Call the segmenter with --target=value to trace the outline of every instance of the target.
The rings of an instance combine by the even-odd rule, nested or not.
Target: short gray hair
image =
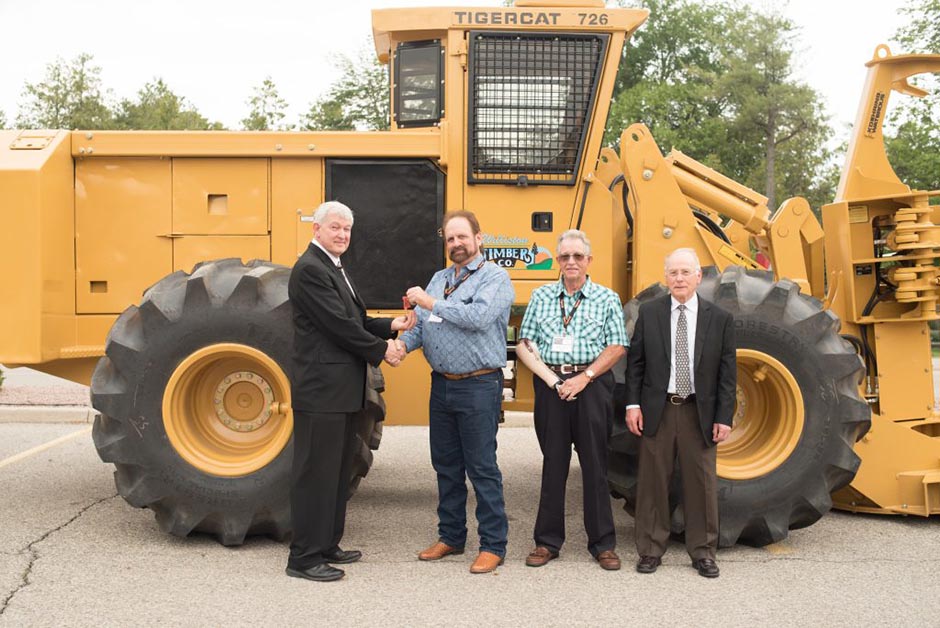
[[[667,255],[664,262],[664,270],[668,270],[670,262],[678,255],[687,255],[692,259],[695,271],[701,271],[701,266],[700,261],[695,250],[691,248],[677,248]]]
[[[315,212],[312,218],[313,223],[317,224],[322,226],[327,220],[329,216],[334,215],[353,223],[354,219],[352,210],[344,204],[338,201],[328,201],[321,204]]]
[[[556,248],[556,255],[557,255],[564,240],[569,239],[580,240],[584,246],[584,251],[586,255],[590,256],[591,252],[590,240],[589,240],[584,232],[576,229],[569,229],[559,236]]]

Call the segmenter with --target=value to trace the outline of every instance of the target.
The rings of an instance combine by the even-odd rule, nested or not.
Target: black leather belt
[[[547,365],[553,372],[566,375],[569,374],[581,372],[588,369],[592,363],[586,363],[584,364],[559,364],[561,365],[547,364]]]
[[[675,394],[667,394],[667,400],[670,404],[678,406],[684,405],[695,401],[695,394],[692,394],[685,397],[682,397]]]

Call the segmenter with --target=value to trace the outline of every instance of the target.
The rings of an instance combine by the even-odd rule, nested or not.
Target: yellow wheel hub
[[[728,439],[718,446],[717,472],[720,477],[731,480],[745,480],[760,477],[776,469],[786,461],[798,444],[804,425],[804,403],[802,394],[796,380],[784,365],[766,353],[748,349],[738,349],[737,354],[737,404],[731,433]]]
[[[192,466],[208,474],[227,477],[244,476],[265,467],[281,452],[292,434],[289,381],[277,363],[261,351],[245,345],[230,343],[223,343],[205,347],[186,357],[173,373],[165,389],[162,408],[164,428],[175,451]]]

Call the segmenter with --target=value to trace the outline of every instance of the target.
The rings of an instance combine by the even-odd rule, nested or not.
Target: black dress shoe
[[[345,551],[338,548],[335,552],[323,555],[328,563],[339,564],[348,564],[356,562],[362,557],[361,551],[353,550]]]
[[[288,576],[323,582],[339,580],[344,577],[345,573],[343,570],[335,568],[327,563],[321,563],[305,569],[296,569],[289,567],[285,568]]]
[[[636,571],[640,573],[649,574],[655,572],[661,563],[661,558],[653,556],[642,556],[636,566]]]
[[[693,560],[693,567],[697,569],[700,576],[708,578],[715,578],[719,577],[719,569],[714,559],[704,558],[703,559]]]

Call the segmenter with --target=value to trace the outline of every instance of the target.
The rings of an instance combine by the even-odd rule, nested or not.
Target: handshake
[[[389,339],[387,342],[387,348],[384,359],[390,366],[396,367],[405,359],[407,352],[405,345],[401,340],[393,339]]]

